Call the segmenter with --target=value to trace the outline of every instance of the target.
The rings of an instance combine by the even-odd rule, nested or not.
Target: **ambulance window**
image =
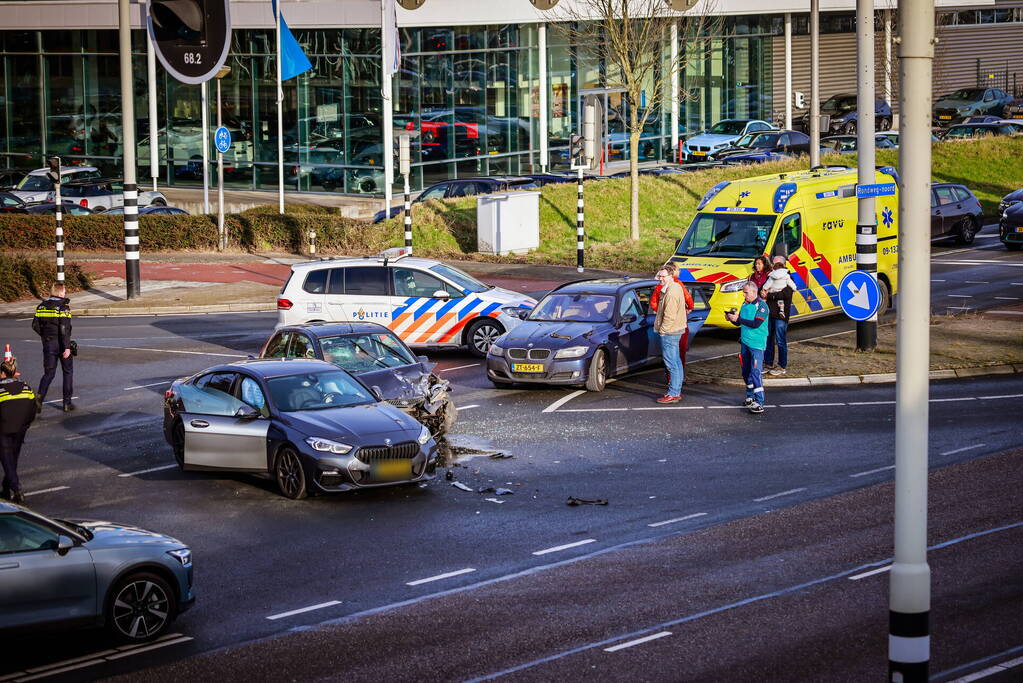
[[[782,221],[778,236],[776,240],[774,253],[787,256],[795,252],[801,245],[801,216],[797,213],[785,217]],[[779,248],[784,247],[784,252]]]

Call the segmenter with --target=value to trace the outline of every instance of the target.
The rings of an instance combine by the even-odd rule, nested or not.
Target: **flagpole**
[[[277,115],[277,143],[278,165],[278,187],[279,213],[284,215],[284,174],[283,111],[282,63],[281,44],[281,0],[274,3],[275,12],[276,46],[275,54],[276,68],[276,93]]]
[[[388,217],[392,203],[392,190],[394,170],[393,139],[393,112],[391,67],[388,60],[394,58],[393,51],[397,47],[392,45],[388,51],[387,20],[387,13],[390,6],[390,11],[394,11],[393,2],[381,1],[381,51],[382,85],[381,91],[382,99],[382,118],[384,177],[384,215]]]

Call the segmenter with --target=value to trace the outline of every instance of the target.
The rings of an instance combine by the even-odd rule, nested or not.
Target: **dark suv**
[[[823,135],[835,133],[856,134],[858,119],[857,94],[839,94],[831,97],[820,106],[820,113],[830,115],[830,122],[828,130],[822,130]],[[891,129],[893,120],[891,108],[886,101],[879,99],[875,101],[875,125],[878,130],[886,131]],[[794,127],[805,132],[809,133],[809,112],[794,121]]]
[[[417,203],[434,199],[439,199],[472,196],[498,192],[537,189],[539,187],[536,181],[530,177],[508,176],[491,176],[443,181],[426,188],[412,203]],[[403,208],[399,206],[391,208],[386,218],[393,218],[402,212]],[[381,211],[374,215],[373,223],[378,223],[385,220],[385,213]]]
[[[966,245],[972,244],[974,237],[981,227],[983,212],[979,200],[965,186],[946,183],[932,183],[931,212],[931,239],[954,237],[958,243]]]
[[[942,96],[933,103],[933,124],[939,126],[948,126],[962,121],[971,116],[986,114],[1002,116],[1006,105],[1013,101],[1013,97],[1000,88],[964,88]]]

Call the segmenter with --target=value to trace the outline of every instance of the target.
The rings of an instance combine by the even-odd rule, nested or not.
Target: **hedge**
[[[290,207],[284,216],[260,206],[238,214],[230,214],[224,217],[230,246],[248,250],[274,250],[301,253],[308,251],[307,236],[315,228],[318,248],[349,253],[376,253],[391,243],[379,226],[345,217],[333,212]],[[216,217],[207,215],[154,216],[139,217],[141,251],[215,250],[217,246]],[[66,249],[87,251],[123,249],[123,215],[67,216],[64,220]],[[0,250],[22,249],[31,250],[53,248],[55,226],[53,217],[18,214],[0,215]]]
[[[49,291],[56,278],[54,260],[43,256],[9,255],[0,254],[0,300],[13,301],[31,296],[42,298],[49,296]],[[79,291],[88,288],[91,284],[90,277],[76,264],[66,264],[65,269],[65,284],[69,292]]]

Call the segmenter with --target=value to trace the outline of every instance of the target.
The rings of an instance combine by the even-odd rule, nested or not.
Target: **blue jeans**
[[[755,349],[740,343],[740,361],[743,378],[746,384],[746,397],[763,404],[765,395],[763,386],[762,371],[764,359],[764,351],[760,349]]]
[[[677,396],[681,394],[682,385],[684,377],[684,367],[681,362],[680,349],[680,341],[683,334],[660,334],[663,362],[670,375],[669,386],[666,395]]]
[[[783,369],[787,368],[787,321],[779,319],[771,318],[769,321],[769,328],[766,347],[764,354],[764,360],[766,365],[774,365],[775,351],[777,345],[778,362],[777,365]]]

